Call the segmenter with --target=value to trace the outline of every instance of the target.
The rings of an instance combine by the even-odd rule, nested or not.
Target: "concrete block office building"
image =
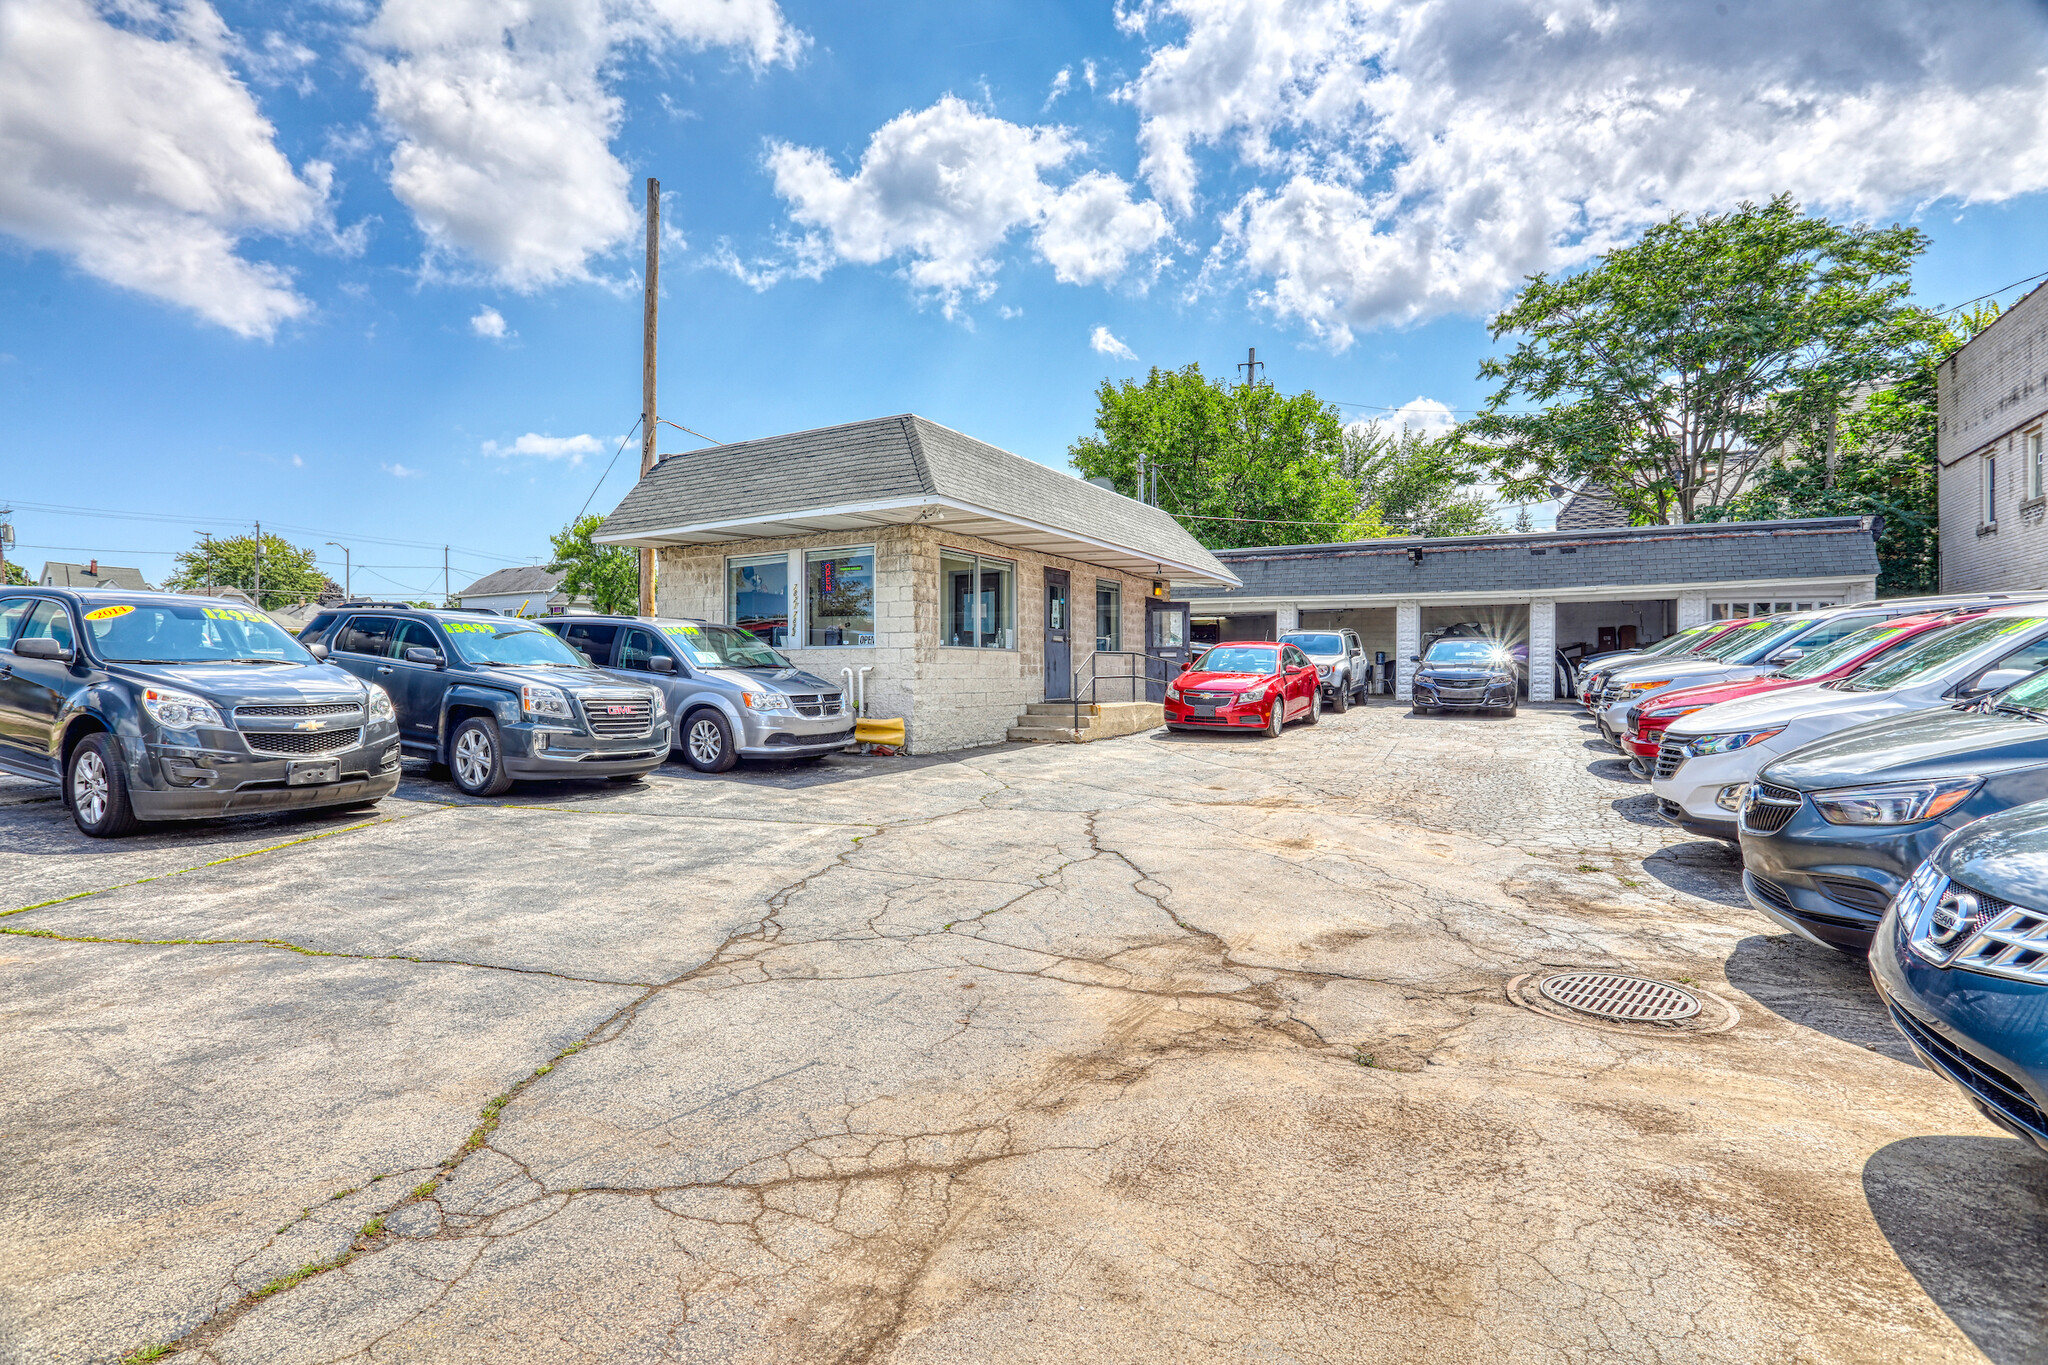
[[[2032,291],[1941,364],[1938,374],[1938,491],[1941,589],[1945,592],[2002,591],[2048,588],[2048,285]]]
[[[1216,556],[1241,584],[1216,590],[1193,582],[1175,586],[1189,601],[1194,640],[1265,638],[1296,628],[1354,628],[1368,651],[1397,664],[1396,695],[1407,700],[1412,655],[1447,626],[1470,623],[1502,638],[1529,641],[1533,660],[1557,650],[1592,652],[1653,642],[1676,629],[1699,622],[1863,600],[1876,596],[1875,518],[1843,517],[1805,520],[1594,529],[1425,539],[1411,538],[1219,551]],[[1552,669],[1532,669],[1531,700],[1552,700]]]
[[[656,548],[656,612],[747,627],[827,681],[850,681],[864,669],[868,715],[904,718],[911,752],[930,753],[1001,741],[1028,703],[1069,697],[1075,672],[1115,674],[1145,667],[1135,654],[1184,658],[1188,642],[1186,605],[1166,600],[1169,580],[1212,593],[1239,587],[1237,576],[1163,511],[907,414],[744,442],[662,459],[631,491],[595,534],[599,543]],[[1125,701],[1126,691],[1105,683],[1100,700]]]

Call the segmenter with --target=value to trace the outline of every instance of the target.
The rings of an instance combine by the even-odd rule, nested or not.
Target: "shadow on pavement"
[[[1865,960],[1786,934],[1750,936],[1740,941],[1726,962],[1725,975],[1730,984],[1782,1018],[1917,1068],[1921,1065],[1897,1033],[1870,983]]]
[[[2048,1159],[2019,1139],[1946,1135],[1906,1138],[1879,1149],[1865,1164],[1862,1183],[1872,1214],[1897,1256],[1931,1299],[1993,1365],[2020,1365],[2048,1358],[2048,1180]]]
[[[1658,813],[1656,797],[1647,793],[1641,793],[1633,796],[1618,798],[1610,803],[1610,809],[1623,819],[1633,824],[1661,828],[1670,828]]]
[[[1631,772],[1626,759],[1616,758],[1595,761],[1586,765],[1586,771],[1594,777],[1638,786],[1647,785],[1647,779],[1638,777]]]
[[[1665,847],[1642,861],[1646,873],[1667,886],[1705,900],[1734,907],[1747,905],[1740,883],[1742,860],[1739,850],[1719,840],[1705,839]],[[1653,798],[1638,797],[1627,800],[1651,802],[1651,823],[1663,824],[1655,815]],[[1616,808],[1628,803],[1615,802]]]

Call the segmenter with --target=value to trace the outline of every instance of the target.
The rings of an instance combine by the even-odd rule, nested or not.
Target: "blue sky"
[[[341,564],[327,540],[352,545],[358,591],[439,595],[441,544],[453,545],[453,583],[546,554],[546,539],[584,504],[606,511],[628,487],[638,442],[598,481],[639,411],[639,205],[645,175],[665,186],[662,415],[724,441],[911,410],[1052,465],[1090,424],[1098,382],[1191,362],[1224,374],[1255,345],[1272,381],[1346,403],[1347,416],[1436,419],[1479,402],[1486,316],[1529,270],[1567,269],[1670,212],[1715,209],[1785,190],[1836,216],[1918,222],[1934,239],[1915,281],[1923,299],[1950,306],[2041,271],[2048,19],[2026,0],[1930,7],[1882,0],[1703,5],[1460,0],[1423,7],[1330,0],[831,5],[792,0],[346,0],[296,5],[0,0],[0,504],[13,503],[22,561],[98,558],[165,574],[170,552],[260,519]],[[664,428],[663,452],[699,444]]]

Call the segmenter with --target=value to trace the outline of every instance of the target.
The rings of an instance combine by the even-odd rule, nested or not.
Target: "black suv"
[[[27,588],[0,590],[0,771],[59,784],[80,830],[97,838],[132,833],[142,821],[194,819],[284,809],[372,803],[393,792],[401,776],[398,732],[389,695],[318,659],[268,616],[236,602],[166,593]]]
[[[597,778],[632,780],[662,765],[670,749],[670,721],[660,692],[648,686],[620,683],[533,622],[486,613],[426,610],[399,603],[352,602],[317,615],[299,635],[312,652],[391,693],[404,748],[448,769],[457,788],[472,796],[500,795],[517,779]]]

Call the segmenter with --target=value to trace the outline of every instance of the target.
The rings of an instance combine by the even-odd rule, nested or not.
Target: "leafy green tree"
[[[1728,214],[1673,217],[1579,273],[1555,279],[1538,274],[1491,324],[1492,337],[1520,336],[1509,355],[1484,361],[1479,374],[1499,385],[1464,433],[1485,443],[1506,499],[1539,500],[1588,479],[1606,488],[1637,524],[1692,521],[1700,507],[1725,504],[1770,451],[1824,431],[1859,392],[1901,378],[1930,337],[1931,318],[1906,302],[1908,269],[1927,243],[1917,228],[1846,226],[1804,214],[1788,195],[1761,206],[1746,203]]]
[[[165,586],[173,590],[188,591],[234,587],[248,594],[262,607],[279,607],[301,602],[340,601],[342,591],[317,568],[315,550],[299,548],[278,535],[267,534],[262,538],[260,600],[256,599],[258,572],[257,542],[254,535],[207,539],[175,556],[173,572]]]
[[[1342,470],[1358,487],[1359,518],[1344,533],[1345,540],[1381,535],[1454,536],[1501,530],[1487,499],[1471,490],[1480,472],[1475,452],[1453,432],[1435,437],[1405,426],[1397,435],[1372,424],[1346,428]]]
[[[1879,515],[1885,520],[1877,542],[1880,593],[1891,595],[1929,594],[1938,590],[1937,374],[1940,362],[1999,315],[1994,304],[1941,323],[1903,379],[1846,412],[1832,428],[1813,432],[1772,460],[1749,487],[1725,504],[1702,508],[1700,520],[1755,520],[1842,515]]]
[[[29,584],[29,579],[24,567],[15,561],[10,560],[5,563],[4,570],[4,575],[0,575],[0,585],[11,586],[25,586]]]
[[[595,545],[591,537],[605,518],[589,514],[573,521],[551,539],[554,555],[546,570],[565,575],[558,588],[571,597],[587,597],[601,614],[633,614],[637,609],[639,589],[638,556],[631,548]]]
[[[1357,485],[1343,473],[1344,428],[1336,409],[1308,392],[1285,396],[1268,384],[1230,385],[1205,377],[1197,364],[1178,371],[1153,368],[1144,382],[1102,383],[1094,432],[1069,447],[1070,462],[1086,477],[1109,477],[1126,496],[1144,497],[1143,484],[1157,483],[1157,503],[1180,521],[1204,546],[1222,548],[1334,539],[1356,513]]]

